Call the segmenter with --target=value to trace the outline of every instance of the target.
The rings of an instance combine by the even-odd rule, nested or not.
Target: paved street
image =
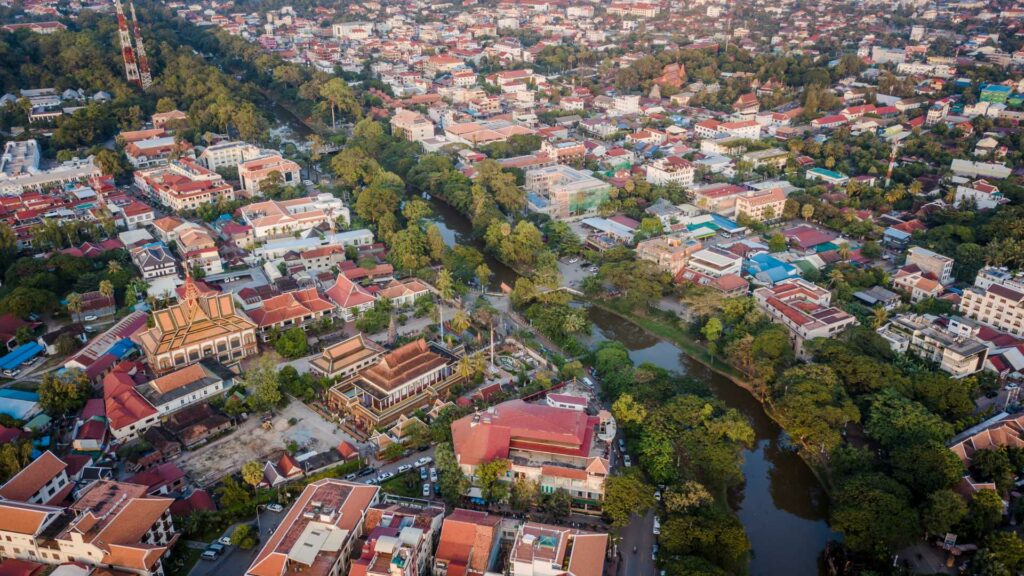
[[[250,565],[258,552],[260,544],[250,550],[243,550],[235,546],[227,546],[224,554],[217,559],[212,561],[200,559],[190,573],[190,576],[241,576]],[[261,509],[258,523],[262,532],[260,536],[262,542],[266,537],[269,530],[275,530],[286,515],[287,507],[284,512],[276,513]],[[234,525],[225,532],[224,536],[228,536],[234,531]]]
[[[621,531],[622,540],[619,550],[622,560],[619,572],[620,576],[653,576],[657,573],[651,554],[655,538],[653,534],[653,522],[654,512],[650,511],[643,516],[635,516],[633,522]]]

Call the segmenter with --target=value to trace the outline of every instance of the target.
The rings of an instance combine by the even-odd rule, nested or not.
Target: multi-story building
[[[659,269],[674,275],[686,265],[692,255],[702,249],[702,243],[698,240],[680,236],[660,236],[637,243],[636,254],[638,258],[650,261],[657,265]]]
[[[337,576],[348,573],[350,560],[355,546],[363,534],[363,528],[368,508],[378,501],[379,487],[328,478],[307,485],[273,533],[265,539],[264,544],[247,570],[244,576],[279,576],[297,574],[308,576]]]
[[[178,142],[174,136],[160,136],[140,140],[128,143],[124,148],[125,156],[134,169],[147,168],[166,164],[171,157],[189,150],[192,146],[185,142]]]
[[[611,188],[609,184],[596,178],[588,171],[577,170],[566,165],[555,165],[526,172],[525,190],[530,193],[528,197],[529,205],[532,210],[544,213],[556,219],[572,219],[595,215],[599,206],[609,198]]]
[[[245,224],[251,227],[254,238],[258,241],[267,239],[291,237],[298,233],[302,233],[319,226],[332,229],[338,218],[342,218],[348,223],[350,214],[348,209],[341,200],[328,193],[324,193],[313,196],[281,201],[268,200],[243,206],[239,211]]]
[[[443,506],[407,499],[391,501],[385,497],[384,501],[374,505],[367,511],[364,524],[366,539],[359,558],[353,561],[349,576],[420,576],[426,573],[429,567],[435,539],[440,532],[445,510]]]
[[[259,156],[263,153],[257,146],[241,141],[229,141],[215,144],[204,149],[198,158],[199,162],[208,169],[215,171],[222,168],[236,168],[239,164]]]
[[[1024,336],[1024,287],[1019,278],[999,269],[986,268],[976,279],[976,284],[963,292],[959,308],[961,314],[1005,332],[1018,336]]]
[[[712,278],[718,278],[729,275],[739,275],[742,267],[743,258],[737,254],[715,247],[711,247],[694,252],[686,264],[686,268]]]
[[[192,160],[181,159],[170,161],[167,165],[134,171],[134,185],[141,191],[148,194],[172,210],[179,211],[194,210],[203,204],[217,202],[222,199],[226,201],[234,200],[234,189],[217,173],[201,166]]]
[[[153,312],[153,326],[136,337],[146,356],[151,369],[158,374],[164,374],[198,362],[204,359],[214,359],[228,366],[236,364],[244,358],[257,353],[256,324],[235,307],[232,294],[201,294],[190,275],[186,280],[184,298],[179,304]]]
[[[922,247],[915,246],[910,248],[907,252],[905,265],[915,265],[924,272],[934,275],[942,285],[949,285],[953,279],[953,273],[954,259],[948,257],[937,253]]]
[[[177,274],[177,261],[166,246],[160,242],[155,242],[139,247],[131,252],[132,261],[141,272],[143,279],[148,280]]]
[[[112,435],[117,441],[126,441],[138,436],[162,418],[196,404],[206,402],[231,387],[234,380],[234,374],[219,364],[211,362],[201,362],[169,373],[150,381],[137,383],[131,373],[117,369],[104,376],[103,386],[105,410]]]
[[[313,322],[333,312],[334,306],[328,301],[321,297],[315,287],[303,289],[284,293],[262,301],[259,307],[249,311],[248,314],[257,325],[257,329],[263,340],[268,341],[273,331],[281,331],[296,327],[305,329]]]
[[[280,174],[280,183],[287,186],[299,184],[301,179],[301,168],[296,162],[286,159],[275,153],[269,153],[239,163],[237,169],[242,192],[250,197],[263,196],[260,188],[263,182],[273,174]]]
[[[492,561],[497,557],[501,539],[501,517],[481,511],[474,511],[457,508],[444,520],[431,572],[431,576],[482,576],[490,572]]]
[[[666,185],[673,184],[688,188],[693,186],[695,170],[694,165],[687,160],[676,156],[667,156],[656,160],[646,166],[646,180],[652,185]]]
[[[169,509],[174,499],[147,496],[148,486],[98,479],[83,489],[74,503],[68,508],[21,502],[17,500],[0,500],[0,557],[17,559],[54,565],[72,562],[114,573],[156,576],[163,575],[162,560],[178,538]]]
[[[783,280],[771,287],[764,287],[754,290],[753,294],[756,304],[776,322],[787,327],[797,357],[807,361],[810,357],[805,346],[806,342],[815,338],[833,338],[847,328],[858,323],[855,317],[840,309],[830,306],[831,292],[800,278]]]
[[[433,122],[419,113],[414,111],[399,108],[395,112],[390,121],[393,134],[400,135],[404,138],[416,142],[422,141],[434,136],[435,127]]]
[[[56,505],[61,503],[68,495],[73,487],[67,473],[68,464],[48,450],[32,461],[0,487],[0,498],[31,504],[42,505]]]
[[[512,400],[462,418],[452,423],[453,448],[463,473],[473,477],[478,466],[499,458],[508,460],[510,465],[505,478],[509,483],[521,478],[538,483],[542,493],[548,494],[564,489],[572,498],[573,508],[585,511],[597,511],[604,498],[605,480],[609,472],[609,463],[604,456],[604,450],[596,440],[597,418],[578,411]]]
[[[981,371],[984,367],[988,354],[988,347],[976,337],[980,327],[976,322],[960,317],[939,318],[931,315],[903,314],[895,317],[876,332],[888,341],[892,350],[901,353],[909,353],[937,364],[940,368],[955,378],[962,378]]]
[[[98,177],[102,175],[101,169],[95,164],[92,156],[82,159],[75,158],[49,169],[40,169],[40,156],[38,142],[34,139],[20,141],[13,140],[6,142],[3,155],[0,159],[0,193],[9,194],[19,194],[28,190],[43,190],[48,188]]]
[[[744,217],[754,222],[772,221],[781,218],[786,202],[786,196],[782,188],[770,188],[745,193],[736,197],[735,210],[737,217]]]
[[[982,210],[993,209],[1009,201],[998,188],[983,179],[973,181],[961,184],[956,187],[955,200],[958,206],[965,202],[972,202],[977,208]]]
[[[333,387],[328,394],[328,403],[333,409],[351,417],[356,428],[366,432],[392,423],[400,417],[432,403],[435,399],[447,397],[449,388],[462,379],[454,372],[456,358],[447,351],[422,339],[409,343],[381,356],[378,362],[362,370],[355,375]]]
[[[722,215],[729,216],[735,213],[737,198],[747,192],[746,188],[732,184],[718,183],[699,187],[693,191],[693,203],[699,208]]]
[[[320,356],[310,361],[310,370],[316,375],[332,379],[346,379],[377,363],[385,351],[372,341],[365,338],[360,332],[354,336],[325,348]]]
[[[560,140],[554,141],[546,140],[541,143],[540,153],[546,155],[550,158],[554,159],[556,163],[568,163],[581,162],[586,155],[587,151],[583,143],[575,140]]]
[[[602,576],[608,541],[608,534],[587,532],[577,529],[527,522],[520,526],[511,547],[508,564],[508,575],[513,576],[559,576],[570,573],[574,576]]]

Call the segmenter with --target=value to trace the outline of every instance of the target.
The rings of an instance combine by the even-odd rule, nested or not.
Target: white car
[[[571,257],[567,260],[570,264],[574,264],[578,262],[580,258],[576,257]]]
[[[218,543],[223,544],[221,545],[227,546],[231,545],[231,537],[227,536],[223,536],[218,539]]]
[[[84,316],[83,320],[89,322],[97,320],[97,316],[94,315]]]
[[[412,465],[406,464],[405,464],[398,467],[397,472],[400,474],[406,473],[412,469]]]
[[[283,507],[279,504],[275,503],[271,503],[266,506],[267,510],[271,511],[272,512],[279,513],[283,511]]]
[[[429,473],[430,481],[434,483],[438,482],[438,477],[436,468],[432,467],[431,466]]]
[[[418,459],[415,463],[415,467],[420,468],[427,465],[431,464],[434,460],[430,457],[423,457]]]
[[[654,517],[653,528],[653,534],[657,536],[658,535],[660,535],[660,526],[661,526],[659,518],[656,516]]]
[[[631,467],[631,460],[630,455],[626,454],[623,457],[624,466],[627,467]]]
[[[422,488],[422,496],[426,498],[430,496],[430,484],[428,483],[423,483]]]

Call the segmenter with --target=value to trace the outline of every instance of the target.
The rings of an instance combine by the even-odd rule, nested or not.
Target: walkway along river
[[[827,523],[827,497],[813,473],[794,451],[787,448],[783,431],[764,411],[761,405],[748,391],[689,357],[676,346],[649,334],[640,328],[596,307],[591,307],[588,313],[595,329],[590,344],[595,346],[606,339],[624,343],[635,363],[648,362],[681,374],[687,374],[707,383],[713,394],[727,405],[748,417],[755,432],[756,443],[753,449],[745,451],[743,470],[746,480],[745,487],[732,503],[745,529],[754,551],[749,571],[752,576],[811,576],[819,573],[819,558],[829,538],[834,536]],[[432,202],[435,213],[434,219],[448,245],[470,243],[482,251],[484,247],[472,240],[470,222],[448,205],[436,200]],[[486,264],[494,271],[491,289],[496,289],[502,281],[512,286],[517,276],[515,272],[485,253]]]

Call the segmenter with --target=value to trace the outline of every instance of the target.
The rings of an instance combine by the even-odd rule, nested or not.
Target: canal
[[[743,469],[746,481],[743,491],[732,503],[745,529],[753,550],[749,573],[754,576],[783,576],[820,574],[819,558],[828,540],[835,536],[827,524],[827,497],[814,475],[796,453],[787,448],[783,431],[763,410],[759,402],[746,390],[694,360],[673,344],[650,335],[635,325],[596,307],[591,307],[588,312],[594,328],[591,344],[596,345],[605,340],[615,340],[624,344],[636,364],[647,362],[677,373],[691,376],[707,384],[713,394],[725,404],[745,415],[750,421],[755,434],[755,447],[745,451]]]

